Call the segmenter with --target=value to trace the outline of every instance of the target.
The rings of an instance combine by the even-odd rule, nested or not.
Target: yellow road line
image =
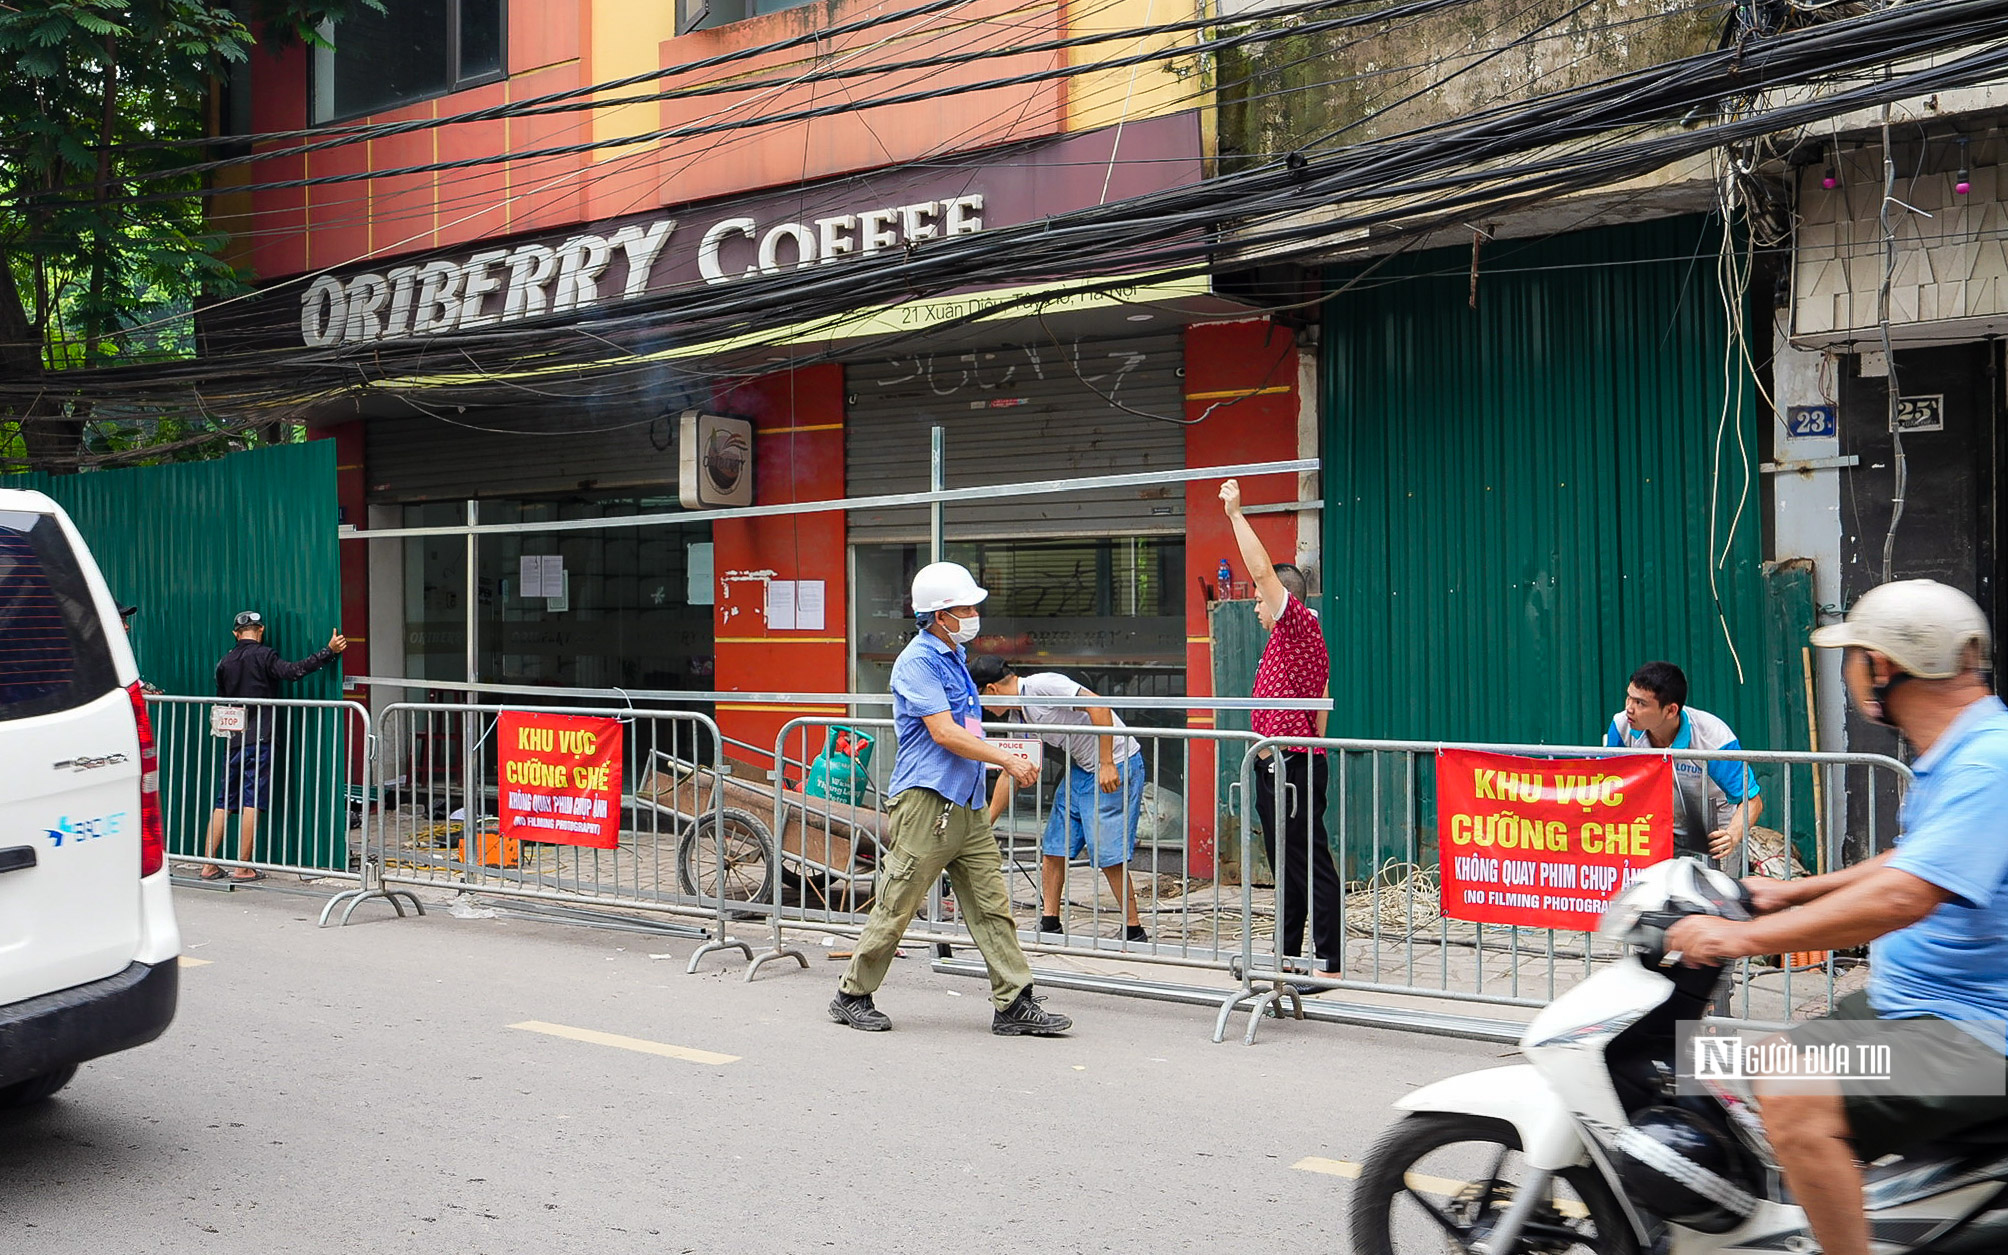
[[[524,1030],[561,1038],[673,1058],[700,1064],[721,1065],[737,1062],[739,1057],[596,1031],[537,1021],[526,1021],[509,1026],[515,1029]]]
[[[1361,1172],[1361,1165],[1353,1162],[1312,1156],[1301,1159],[1292,1165],[1293,1169],[1355,1180]],[[1405,1175],[1405,1181],[1412,1189],[1445,1197],[1452,1197],[1471,1186],[1469,1182],[1411,1172]],[[1555,1199],[1556,1208],[1563,1216],[1576,1219],[1587,1218],[1588,1211],[1580,1202],[1570,1199]]]
[[[178,966],[183,967],[196,967],[208,965],[214,961],[205,959],[195,958],[184,955],[178,957]]]

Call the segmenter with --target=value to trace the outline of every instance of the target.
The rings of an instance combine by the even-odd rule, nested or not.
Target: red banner
[[[1635,878],[1636,870],[1670,856],[1673,846],[1673,770],[1669,759],[1640,756],[1563,760],[1446,750],[1438,754],[1437,789],[1442,914],[1475,922],[1576,930],[1594,930],[1606,901]]]
[[[505,710],[498,719],[501,832],[506,837],[603,849],[616,848],[621,820],[622,764],[622,726],[616,718],[568,716]]]

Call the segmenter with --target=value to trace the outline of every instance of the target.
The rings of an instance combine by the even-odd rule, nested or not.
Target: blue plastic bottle
[[[1229,562],[1224,557],[1220,563],[1217,574],[1217,598],[1224,600],[1229,598],[1231,589],[1232,573]]]

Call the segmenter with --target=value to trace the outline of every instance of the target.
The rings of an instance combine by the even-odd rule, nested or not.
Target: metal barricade
[[[1240,850],[1237,835],[1214,840],[1182,801],[1190,783],[1203,778],[1211,795],[1216,753],[1231,769],[1253,734],[1209,729],[984,723],[987,737],[1081,737],[1137,740],[1136,762],[1120,765],[1121,805],[1076,807],[1069,799],[1072,768],[1064,752],[1047,745],[1039,784],[1009,791],[994,827],[1015,914],[1033,915],[1019,929],[1020,945],[1029,953],[1100,955],[1138,964],[1230,970],[1241,952],[1241,907],[1221,859]],[[821,716],[792,719],[778,733],[774,758],[783,765],[758,834],[766,869],[746,880],[767,892],[756,907],[770,916],[770,944],[748,967],[748,980],[766,963],[788,958],[808,967],[807,951],[786,942],[784,929],[817,930],[832,938],[859,936],[869,915],[880,853],[890,844],[891,820],[881,787],[897,749],[892,720]],[[809,764],[842,734],[873,736],[880,746],[874,783],[854,798],[786,776],[785,766]],[[904,935],[905,943],[946,948],[974,944],[951,896],[938,884]],[[1066,834],[1066,857],[1047,859],[1041,841],[1058,805],[1062,829],[1077,815],[1080,831]],[[1149,995],[1151,983],[1102,976],[1095,987]],[[1036,923],[1050,904],[1062,926],[1042,933]],[[1133,893],[1143,940],[1132,937],[1127,906]],[[1240,821],[1232,804],[1215,808],[1224,828]],[[1115,822],[1138,824],[1134,834],[1107,830]],[[1001,778],[991,768],[987,789]],[[1119,847],[1122,857],[1100,867]]]
[[[236,873],[292,873],[311,878],[355,878],[361,834],[355,819],[369,793],[373,738],[370,713],[358,702],[151,695],[146,698],[158,750],[162,810],[170,864],[181,864],[175,878],[192,883],[230,885]]]
[[[377,767],[382,797],[363,857],[365,888],[417,897],[386,886],[427,886],[508,898],[704,919],[713,927],[688,964],[694,973],[705,954],[733,948],[752,958],[752,947],[728,935],[730,920],[743,909],[735,891],[743,872],[735,795],[750,788],[734,779],[721,753],[723,741],[713,720],[702,713],[605,707],[488,705],[473,703],[395,703],[382,710]],[[505,715],[615,721],[621,730],[618,752],[618,815],[545,820],[542,827],[521,823],[506,833],[500,825],[505,791],[519,811],[535,799],[524,782],[502,779],[516,760],[496,743]],[[613,835],[610,848],[576,842],[588,827]],[[749,789],[756,805],[765,805],[765,789]]]
[[[1262,1017],[1287,1005],[1303,1019],[1302,990],[1359,990],[1516,1007],[1538,1008],[1621,953],[1623,947],[1587,932],[1463,922],[1441,910],[1434,764],[1421,762],[1445,750],[1470,750],[1539,758],[1658,757],[1678,761],[1727,761],[1749,765],[1767,802],[1759,826],[1726,870],[1787,879],[1837,869],[1886,849],[1895,831],[1896,805],[1912,773],[1895,759],[1869,754],[1631,749],[1342,739],[1272,738],[1251,744],[1240,769],[1249,813],[1265,784],[1270,808],[1289,814],[1298,787],[1294,775],[1324,773],[1328,847],[1339,881],[1337,934],[1343,938],[1343,971],[1322,976],[1305,961],[1286,961],[1283,944],[1257,949],[1263,917],[1278,914],[1245,880],[1241,989],[1220,1002],[1213,1040],[1222,1040],[1232,1012],[1245,1006],[1252,1014],[1244,1041],[1252,1043]],[[1739,961],[1726,1013],[1747,1020],[1780,1022],[1831,1000],[1838,960],[1830,954],[1778,956],[1773,964]],[[1303,880],[1291,882],[1308,906],[1306,936],[1319,936],[1318,894],[1311,860],[1303,860]],[[1307,766],[1279,772],[1264,766],[1286,755],[1301,756]],[[1243,825],[1244,863],[1254,856],[1254,824]]]

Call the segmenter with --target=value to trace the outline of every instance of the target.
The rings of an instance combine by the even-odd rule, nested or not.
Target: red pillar
[[[1300,405],[1298,351],[1292,331],[1263,320],[1192,326],[1185,333],[1185,417],[1194,423],[1186,428],[1186,466],[1195,467],[1296,459]],[[1192,591],[1187,603],[1187,688],[1192,696],[1213,696],[1207,605],[1198,595],[1198,581],[1215,584],[1221,559],[1228,560],[1236,580],[1246,581],[1247,573],[1218,499],[1220,479],[1190,481],[1186,486],[1186,587]],[[1191,838],[1188,854],[1189,874],[1210,875],[1214,853],[1217,813],[1215,756],[1209,744],[1196,745],[1186,785]],[[1251,521],[1274,562],[1287,560],[1296,552],[1294,514],[1252,515]],[[1298,478],[1290,473],[1241,479],[1244,506],[1296,501]],[[1194,728],[1214,726],[1212,711],[1191,711],[1188,722]]]
[[[845,693],[848,679],[846,530],[841,511],[737,520],[714,523],[716,686],[719,691]],[[759,505],[842,498],[845,484],[843,368],[829,363],[766,376],[717,393],[719,413],[751,418],[755,426],[755,495]],[[728,755],[761,767],[771,766],[776,733],[791,717],[847,714],[845,706],[752,702],[719,704],[716,717],[725,736],[765,749],[762,753],[727,744]],[[824,581],[827,620],[822,630],[769,630],[765,620],[766,579]],[[811,756],[822,747],[817,735],[808,744]],[[795,757],[801,743],[792,739],[787,752]]]

